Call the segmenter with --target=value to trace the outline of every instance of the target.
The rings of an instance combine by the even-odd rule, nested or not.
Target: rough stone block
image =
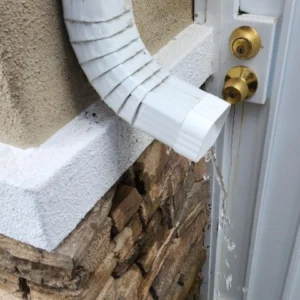
[[[173,195],[177,189],[179,185],[184,179],[188,170],[190,164],[188,160],[177,154],[173,153],[170,157],[168,161],[165,165],[165,167],[157,183],[153,183],[150,188],[148,194],[149,197],[154,204],[157,200],[162,205],[166,199]]]
[[[199,228],[203,228],[207,215],[199,213],[194,220],[194,221],[182,235],[180,238],[175,239],[169,248],[168,254],[152,286],[159,299],[178,299],[174,296],[177,295],[180,299],[184,299],[182,295],[186,295],[196,280],[199,272],[204,261],[203,254],[205,251],[203,247],[203,231]],[[178,284],[182,286],[182,290],[178,293]]]
[[[159,209],[154,215],[149,223],[145,233],[144,238],[141,242],[141,247],[140,245],[141,252],[141,256],[137,261],[139,265],[143,270],[143,272],[147,273],[152,269],[152,265],[161,246],[164,242],[169,233],[168,227],[163,221],[163,217],[162,213]]]
[[[132,230],[130,228],[126,227],[127,228],[124,228],[122,232],[117,235],[114,240],[115,244],[114,250],[113,250],[118,261],[122,262],[128,257],[130,253],[133,248],[134,243]]]
[[[135,265],[133,265],[123,276],[115,281],[116,299],[120,300],[122,299],[139,300],[138,296],[138,292],[140,284],[142,280],[142,274],[139,268]]]
[[[1,291],[0,294],[0,299],[4,299],[4,291],[7,292],[6,298],[7,297],[9,297],[9,295],[22,299],[23,297],[23,291],[21,290],[20,283],[21,283],[20,278],[12,274],[8,273],[4,271],[1,271],[0,274],[0,292],[1,290],[3,293],[3,295],[1,295]]]
[[[103,260],[109,252],[111,243],[110,236],[112,223],[110,218],[107,218],[102,227],[98,231],[89,245],[86,251],[84,256],[79,260],[78,259],[77,265],[82,267],[86,270],[90,272],[94,272],[97,267]]]
[[[114,278],[118,278],[124,275],[128,270],[136,261],[138,258],[140,254],[140,251],[139,244],[137,243],[133,245],[133,246],[128,253],[125,259],[121,260],[119,260],[117,265],[112,274],[112,275]]]
[[[98,282],[99,291],[103,289],[105,284],[109,279],[110,278],[113,271],[117,264],[117,261],[114,256],[114,253],[109,253],[98,268],[97,269],[94,275],[93,281]]]
[[[186,190],[184,186],[180,187],[174,197],[175,217],[176,222],[180,222],[184,221],[187,217],[198,205],[198,204],[202,203],[203,207],[206,206],[207,200],[210,195],[210,182],[206,181],[195,182],[190,190]]]
[[[18,297],[13,295],[12,294],[0,289],[0,299],[3,300],[17,300],[22,299],[22,297]]]
[[[113,277],[110,277],[106,284],[105,285],[103,289],[99,295],[96,300],[114,300],[116,299],[115,286],[115,281]]]
[[[143,229],[141,221],[138,213],[137,213],[128,224],[127,227],[131,229],[132,233],[132,236],[133,240],[137,240],[137,239],[140,235],[141,234]]]
[[[148,294],[150,290],[154,280],[157,276],[161,269],[167,256],[174,237],[175,236],[176,228],[175,228],[171,230],[170,231],[163,244],[160,248],[153,263],[152,267],[151,272],[148,273],[143,280],[139,290],[139,297],[141,300],[145,300],[148,296]]]
[[[146,150],[140,157],[137,161],[134,166],[137,175],[137,179],[140,184],[140,188],[144,193],[148,192],[151,188],[152,184],[158,181],[166,163],[169,158],[168,151],[168,147],[156,141],[154,141]]]
[[[196,218],[200,219],[199,218],[202,217],[200,221],[199,219],[199,222],[202,221],[201,224],[204,227],[199,227],[202,228],[202,232],[204,232],[204,228],[206,223],[207,223],[208,217],[206,209],[205,204],[200,202],[192,212],[187,216],[182,224],[178,226],[177,232],[177,236],[181,236],[182,235],[192,226],[195,221]]]
[[[113,221],[114,226],[117,230],[119,232],[124,228],[131,219],[137,212],[139,208],[142,201],[142,197],[138,192],[136,188],[124,185],[119,187],[116,192],[115,196],[113,200],[113,206],[110,215]]]
[[[51,253],[35,248],[25,244],[0,235],[0,273],[4,270],[23,278],[39,284],[44,283],[42,284],[54,287],[58,287],[67,286],[71,289],[76,288],[76,282],[79,279],[72,273],[74,266],[71,258],[64,255]],[[83,272],[82,280],[86,279],[84,272]]]
[[[115,244],[114,251],[115,255],[118,259],[118,263],[113,273],[113,277],[119,277],[123,275],[128,269],[131,265],[135,263],[136,260],[140,254],[140,249],[139,240],[141,237],[142,229],[142,225],[138,214],[136,214],[134,218],[129,222],[127,227],[125,227],[123,231],[116,236],[114,240]]]
[[[172,151],[171,151],[165,160],[160,163],[159,170],[160,171],[154,172],[154,167],[148,169],[146,163],[143,164],[143,160],[141,159],[137,165],[137,176],[144,187],[143,203],[141,205],[141,218],[144,226],[147,224],[155,212],[159,207],[163,207],[166,213],[170,215],[169,222],[172,228],[174,215],[172,217],[173,210],[171,205],[165,203],[171,200],[181,184],[186,177],[187,171],[189,170],[190,162],[186,159]],[[144,159],[147,163],[147,155]],[[147,154],[150,156],[151,152]]]
[[[195,164],[194,171],[194,176],[195,182],[197,182],[203,180],[203,176],[207,171],[206,165],[205,158],[202,158],[199,162]]]
[[[83,300],[95,300],[103,289],[104,289],[105,285],[110,278],[113,271],[116,265],[116,260],[113,253],[110,253],[98,267],[94,275],[90,279],[84,286],[83,288],[74,291],[66,289],[52,289],[46,288],[40,285],[33,284],[28,282],[30,289],[30,294],[31,300]]]
[[[154,241],[154,242],[147,250],[147,251],[144,250],[146,253],[139,258],[137,262],[139,266],[140,266],[144,273],[149,273],[151,270],[156,257],[159,250],[160,245],[159,241]]]
[[[160,206],[160,204],[159,199],[155,199],[157,200],[151,198],[147,195],[146,195],[144,196],[143,197],[143,202],[141,203],[140,210],[140,215],[143,226],[146,227],[146,226],[155,212]]]

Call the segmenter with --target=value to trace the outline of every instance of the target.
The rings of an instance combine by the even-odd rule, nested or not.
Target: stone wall
[[[97,300],[117,300],[126,299],[131,300],[170,299],[198,299],[201,276],[201,269],[206,257],[204,245],[204,228],[208,219],[207,199],[209,195],[209,182],[204,180],[205,164],[202,160],[197,164],[192,163],[167,148],[158,142],[154,142],[106,195],[96,205],[69,236],[59,246],[56,250],[50,253],[10,239],[0,235],[0,299],[15,299],[48,300],[74,300],[78,299]]]

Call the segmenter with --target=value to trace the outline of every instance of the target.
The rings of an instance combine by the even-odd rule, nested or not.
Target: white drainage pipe
[[[169,71],[162,69],[146,49],[142,41],[134,21],[131,0],[63,0],[64,16],[71,43],[81,66],[90,82],[101,97],[117,114],[133,126],[143,131],[171,147],[177,152],[194,161],[198,161],[215,142],[225,122],[230,105],[224,101],[193,86],[171,75]]]

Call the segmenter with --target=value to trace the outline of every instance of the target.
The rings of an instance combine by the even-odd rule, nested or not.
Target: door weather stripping
[[[180,154],[194,161],[198,161],[215,142],[226,120],[230,105],[221,99],[203,91],[172,75],[158,64],[147,50],[136,27],[133,14],[131,0],[63,0],[64,16],[71,43],[81,66],[91,84],[108,106],[127,122],[171,147]]]

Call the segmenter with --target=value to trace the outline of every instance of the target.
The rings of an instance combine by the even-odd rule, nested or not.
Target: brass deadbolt
[[[232,104],[237,104],[254,95],[258,87],[258,80],[256,74],[249,68],[242,66],[238,66],[231,69],[227,74],[225,78],[225,84],[223,90],[223,99]]]
[[[236,57],[240,59],[249,59],[255,57],[259,52],[261,48],[261,40],[260,36],[257,31],[253,28],[248,26],[243,26],[234,30],[231,35],[230,40],[230,46],[232,54]]]

